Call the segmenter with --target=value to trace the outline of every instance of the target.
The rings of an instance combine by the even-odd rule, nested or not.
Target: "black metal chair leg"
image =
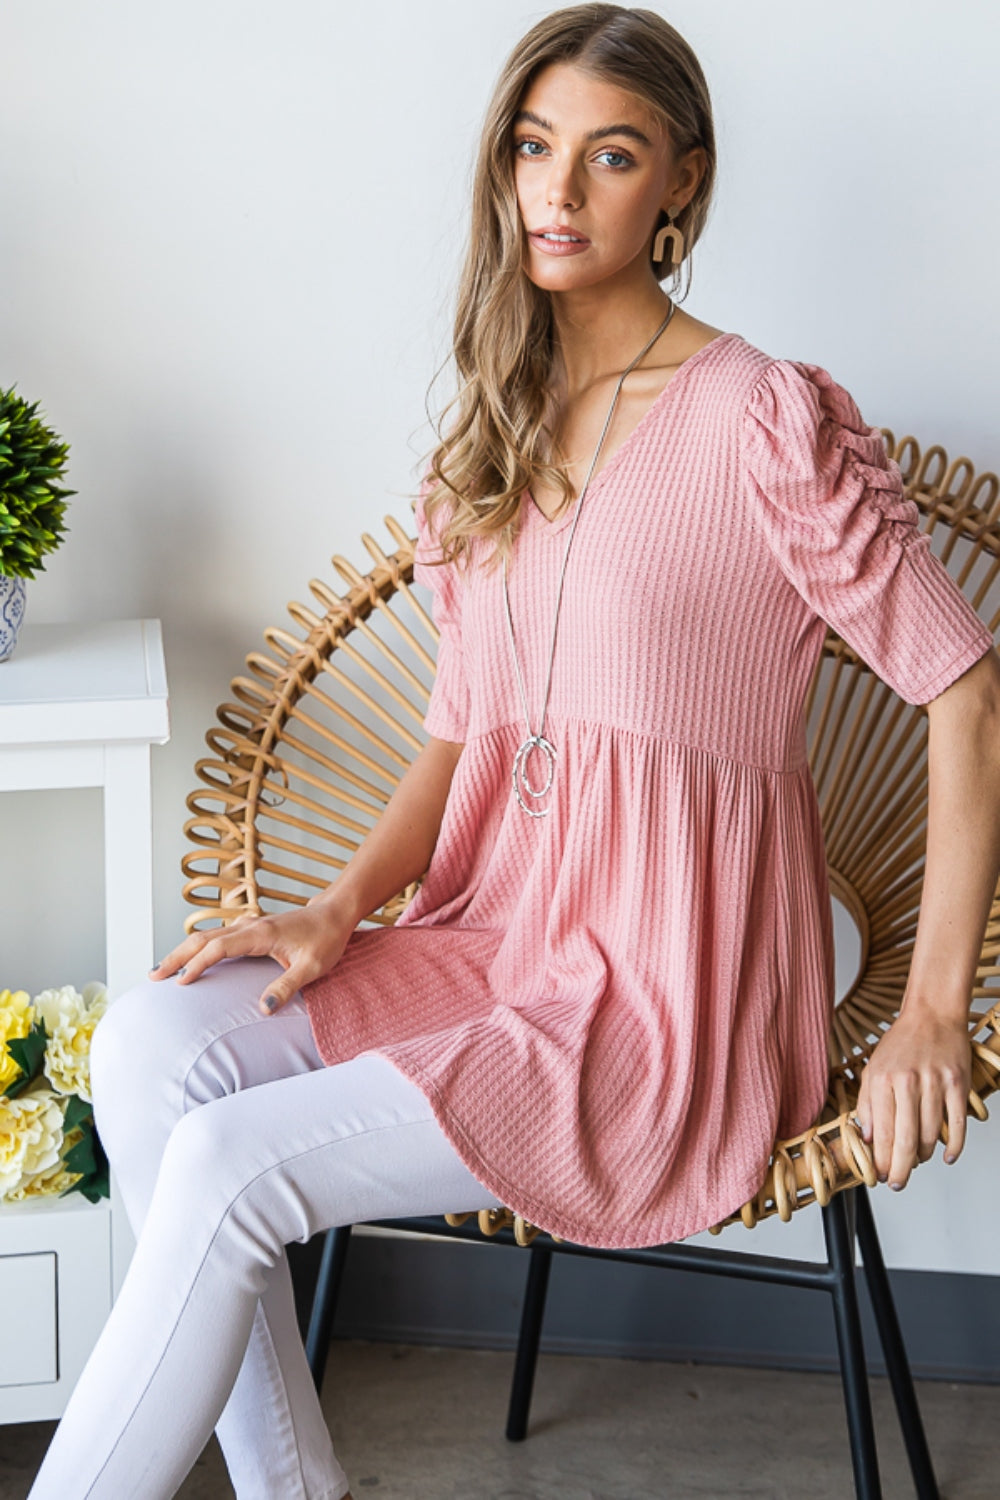
[[[522,1441],[526,1435],[527,1425],[553,1251],[549,1246],[531,1246],[529,1253],[529,1266],[511,1389],[505,1435],[510,1441]]]
[[[934,1472],[911,1373],[879,1240],[867,1186],[860,1185],[850,1192],[857,1201],[857,1231],[869,1292],[918,1500],[940,1500],[940,1493]]]
[[[306,1356],[317,1392],[321,1393],[340,1284],[349,1245],[352,1226],[348,1224],[327,1230],[311,1310],[305,1345]]]
[[[835,1277],[831,1287],[857,1500],[883,1500],[881,1490],[865,1355],[854,1272],[853,1237],[845,1198],[847,1190],[834,1195],[822,1211],[828,1258]]]

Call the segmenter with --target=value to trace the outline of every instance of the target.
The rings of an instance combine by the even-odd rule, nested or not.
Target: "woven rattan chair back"
[[[376,821],[406,768],[427,739],[421,724],[433,679],[437,636],[426,591],[413,584],[414,540],[388,515],[384,522],[396,550],[386,552],[367,531],[361,537],[374,565],[364,574],[341,555],[332,561],[346,588],[340,595],[319,579],[309,584],[319,609],[292,602],[288,608],[295,629],[266,629],[267,652],[252,652],[206,737],[211,754],[195,765],[201,785],[188,799],[190,851],[182,858],[190,930],[304,902],[334,879]],[[830,629],[806,702],[809,755],[821,810],[832,893],[856,924],[861,951],[857,972],[838,1000],[829,1041],[830,1085],[820,1117],[802,1135],[776,1141],[765,1181],[756,1195],[712,1230],[739,1220],[749,1227],[773,1213],[788,1221],[794,1210],[863,1181],[871,1188],[877,1180],[871,1154],[852,1119],[861,1066],[900,1008],[914,943],[924,867],[927,802],[927,711],[900,698]],[[1000,484],[995,473],[978,474],[965,458],[951,463],[940,446],[927,449],[882,429],[938,555],[996,636],[1000,613],[995,603],[1000,565]],[[1000,888],[992,905],[969,1011],[973,1066],[969,1110],[981,1120],[1000,1076]],[[527,1245],[541,1231],[506,1208],[482,1211],[478,1220],[485,1235],[511,1223],[518,1243]],[[415,882],[364,920],[391,925],[418,888]],[[444,1216],[459,1225],[468,1214]]]

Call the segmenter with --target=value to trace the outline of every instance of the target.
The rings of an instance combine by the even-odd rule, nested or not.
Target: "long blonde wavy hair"
[[[439,440],[424,464],[424,512],[441,545],[440,562],[468,562],[473,537],[495,537],[495,546],[486,566],[496,567],[512,548],[522,492],[537,478],[560,487],[565,501],[573,492],[566,473],[551,464],[550,379],[553,362],[553,312],[549,293],[535,285],[523,269],[526,240],[514,184],[512,124],[520,102],[535,75],[550,62],[570,62],[600,79],[618,84],[645,103],[665,128],[678,158],[697,146],[704,149],[707,164],[695,193],[675,221],[684,235],[685,257],[678,267],[652,262],[652,238],[667,218],[661,211],[650,242],[651,265],[659,281],[673,269],[672,295],[686,265],[690,290],[690,257],[706,223],[716,175],[716,145],[710,98],[704,74],[690,46],[668,22],[654,11],[593,2],[557,10],[535,25],[515,46],[500,73],[484,119],[473,180],[470,235],[458,289],[452,352],[461,384],[435,427]],[[435,514],[444,506],[448,520],[441,528]],[[451,412],[447,433],[440,430]]]

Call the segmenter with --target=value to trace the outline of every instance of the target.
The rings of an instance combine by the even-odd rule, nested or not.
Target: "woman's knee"
[[[91,1088],[94,1096],[116,1095],[133,1086],[146,1093],[154,1086],[156,1077],[177,1053],[179,1015],[171,1014],[170,997],[164,994],[162,985],[145,979],[113,1000],[95,1029],[91,1040],[90,1059]]]
[[[171,1217],[179,1212],[197,1223],[199,1234],[214,1245],[239,1244],[245,1260],[259,1267],[274,1265],[286,1242],[278,1223],[291,1210],[294,1229],[304,1240],[312,1230],[298,1195],[281,1185],[281,1163],[270,1163],[263,1168],[254,1147],[254,1133],[248,1130],[245,1114],[233,1096],[225,1096],[195,1106],[177,1119],[166,1143],[155,1192],[163,1200],[160,1211]]]

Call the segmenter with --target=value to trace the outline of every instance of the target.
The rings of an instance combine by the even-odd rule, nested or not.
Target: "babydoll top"
[[[528,818],[515,799],[510,766],[527,729],[511,657],[500,570],[424,565],[440,553],[419,499],[415,579],[431,588],[439,636],[437,673],[423,726],[431,736],[463,743],[432,858],[417,892],[393,926],[356,929],[335,969],[305,988],[314,1037],[326,1064],[377,1052],[419,1087],[456,1152],[490,1192],[533,1224],[584,1246],[637,1247],[676,1241],[718,1223],[760,1189],[774,1142],[814,1124],[825,1100],[834,985],[832,910],[818,801],[807,758],[804,702],[828,624],[908,703],[928,703],[992,647],[992,636],[932,550],[882,436],[823,367],[769,356],[735,333],[722,333],[685,361],[589,485],[567,566],[545,730],[558,752],[548,817]],[[532,722],[538,728],[568,512],[549,522],[526,490],[508,576],[512,617]]]

